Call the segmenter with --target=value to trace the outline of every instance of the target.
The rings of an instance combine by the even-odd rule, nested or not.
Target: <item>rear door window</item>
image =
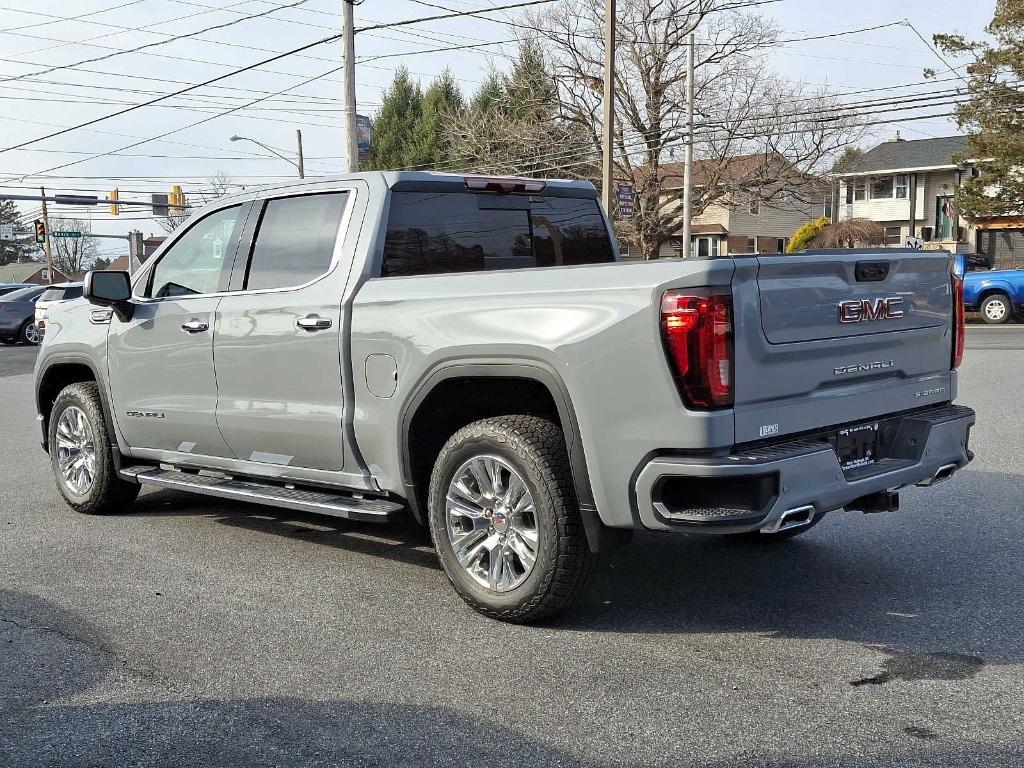
[[[439,193],[399,191],[392,193],[381,275],[390,276],[467,272],[600,263],[614,261],[611,243],[597,201],[593,199],[444,192]]]
[[[263,211],[249,262],[244,286],[246,290],[277,289],[303,285],[327,273],[332,263],[337,235],[348,195],[345,191],[268,200]]]

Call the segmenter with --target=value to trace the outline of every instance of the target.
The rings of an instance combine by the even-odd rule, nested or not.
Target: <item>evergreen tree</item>
[[[0,266],[21,261],[30,260],[32,253],[37,247],[28,239],[22,238],[14,241],[0,240]],[[0,225],[11,225],[19,227],[20,213],[15,203],[9,200],[0,201]]]
[[[503,77],[492,67],[488,72],[486,77],[473,97],[470,104],[470,110],[477,114],[485,113],[501,101],[503,92]]]
[[[975,160],[981,176],[967,178],[958,191],[957,206],[960,213],[971,219],[1020,214],[1024,209],[1024,127],[1024,92],[1017,84],[1024,76],[1024,0],[997,0],[994,16],[986,31],[995,39],[994,43],[970,41],[959,35],[935,35],[934,43],[949,54],[972,57],[973,61],[968,66],[970,98],[957,106],[955,113],[960,128],[968,133],[967,149],[956,161]]]
[[[421,115],[416,125],[411,146],[406,154],[404,166],[412,168],[430,166],[440,169],[452,169],[456,166],[450,151],[449,143],[442,126],[445,119],[458,119],[465,108],[463,96],[452,74],[447,70],[434,80],[423,96]]]
[[[373,140],[370,157],[365,167],[371,170],[397,169],[408,165],[407,160],[414,155],[415,132],[422,115],[423,96],[420,86],[412,80],[406,67],[400,67],[396,72],[391,85],[384,94],[382,104],[373,122]]]

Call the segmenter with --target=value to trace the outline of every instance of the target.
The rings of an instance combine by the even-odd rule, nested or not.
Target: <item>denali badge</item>
[[[877,361],[866,363],[860,363],[840,366],[834,368],[834,375],[837,376],[861,372],[867,372],[876,370],[892,368],[894,365],[894,359],[887,361]]]
[[[166,415],[162,412],[148,411],[138,411],[130,410],[125,412],[128,417],[145,418],[151,418],[164,419]]]
[[[854,323],[858,322],[902,318],[904,313],[899,307],[903,302],[903,297],[895,296],[874,299],[850,300],[840,302],[838,306],[840,323]]]

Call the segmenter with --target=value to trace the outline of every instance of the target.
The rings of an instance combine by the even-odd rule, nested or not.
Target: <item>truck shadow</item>
[[[189,698],[184,680],[171,681],[112,650],[100,632],[77,615],[42,598],[18,592],[0,590],[0,637],[5,645],[0,664],[6,694],[0,698],[0,762],[5,765],[62,766],[180,765],[313,766],[356,765],[416,766],[431,765],[543,766],[558,765],[567,768],[618,768],[756,765],[765,768],[811,768],[820,764],[820,758],[748,756],[743,760],[658,761],[595,761],[558,749],[509,727],[452,706],[402,703],[404,690],[385,691],[386,700],[369,702],[349,700],[315,701],[301,698],[267,697],[233,699]],[[874,768],[896,764],[904,766],[959,765],[1012,765],[1020,754],[1011,747],[988,745],[945,746],[915,737],[899,755],[830,755],[829,765]],[[628,755],[633,745],[612,745],[612,753]]]
[[[1024,530],[1021,508],[1024,497],[1024,477],[1011,474],[964,471],[951,482],[923,491],[905,491],[903,511],[881,515],[835,512],[804,536],[776,545],[640,533],[631,545],[607,556],[585,600],[555,624],[560,627],[592,631],[678,633],[707,632],[759,632],[797,638],[833,638],[873,645],[960,654],[989,663],[1021,663],[1024,659],[1024,603],[1019,599],[1024,571],[1019,549]],[[1016,489],[1016,496],[996,497],[993,489]]]

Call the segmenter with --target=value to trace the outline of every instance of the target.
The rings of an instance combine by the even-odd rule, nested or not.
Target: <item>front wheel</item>
[[[58,396],[51,410],[48,428],[48,440],[51,463],[57,486],[69,506],[76,511],[87,514],[111,514],[123,511],[135,501],[140,489],[138,485],[124,481],[117,474],[97,385],[91,381],[66,386]]]
[[[557,425],[535,416],[513,415],[479,420],[457,431],[442,448],[433,469],[429,491],[429,522],[439,560],[455,589],[466,602],[485,616],[515,623],[533,622],[562,610],[582,591],[593,571],[594,557],[589,551],[575,494],[563,434]]]
[[[1003,324],[1008,322],[1013,316],[1013,309],[1009,298],[1002,294],[994,294],[985,298],[981,304],[980,309],[981,315],[985,323],[992,324]]]

